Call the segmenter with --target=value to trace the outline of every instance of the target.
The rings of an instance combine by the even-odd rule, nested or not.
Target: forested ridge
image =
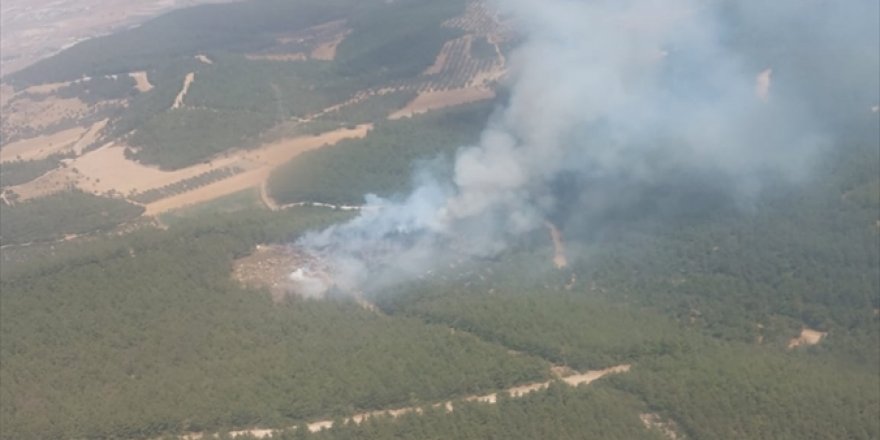
[[[126,222],[130,221],[141,215],[143,207],[115,198],[97,196],[77,190],[73,190],[11,205],[2,205],[3,218],[0,224],[0,241],[4,244],[18,244],[39,241],[50,241],[64,238],[66,235],[107,231]]]
[[[344,417],[364,410],[424,405],[547,378],[550,363],[585,370],[631,363],[632,370],[577,390],[562,386],[494,406],[462,402],[452,414],[438,411],[335,428],[314,438],[434,438],[455,433],[457,437],[580,438],[583,432],[603,438],[657,438],[658,433],[640,426],[639,414],[657,414],[689,438],[876,438],[880,430],[875,416],[880,409],[877,303],[877,206],[869,195],[876,183],[871,172],[874,150],[851,148],[824,162],[812,184],[769,192],[753,211],[662,224],[622,223],[581,260],[573,254],[570,269],[552,270],[550,241],[543,230],[497,259],[440,271],[432,278],[375,294],[384,317],[345,301],[291,301],[274,305],[266,292],[245,291],[229,278],[231,260],[248,253],[256,243],[288,242],[303,230],[346,218],[347,213],[305,207],[276,213],[253,211],[181,218],[169,231],[147,229],[120,237],[97,237],[81,246],[61,245],[50,253],[2,266],[2,433],[4,438],[113,437],[144,438],[171,433],[264,427],[282,428],[335,416]],[[789,350],[786,345],[806,325],[829,333],[817,346]],[[294,438],[308,437],[302,429],[282,434]],[[568,234],[573,253],[578,235]]]
[[[380,122],[364,139],[342,141],[332,147],[311,151],[275,171],[269,182],[271,196],[283,204],[310,201],[335,204],[361,204],[365,195],[370,193],[385,196],[404,194],[411,188],[420,166],[427,167],[433,171],[441,167],[431,167],[432,163],[450,162],[455,151],[462,146],[475,143],[493,108],[492,103],[480,103],[401,120]]]
[[[267,293],[244,290],[230,278],[231,259],[247,254],[256,243],[293,239],[299,231],[334,219],[325,209],[303,208],[280,214],[241,214],[214,221],[183,222],[169,231],[147,230],[100,242],[65,257],[18,264],[4,271],[0,308],[2,407],[2,438],[147,438],[166,433],[259,425],[282,426],[326,416],[441,399],[502,388],[547,376],[546,362],[529,356],[511,356],[505,349],[413,319],[382,317],[351,302],[293,300],[274,305]]]
[[[665,439],[671,430],[679,439],[879,439],[880,425],[880,121],[863,107],[875,96],[847,95],[832,61],[809,58],[810,45],[770,30],[733,27],[727,36],[750,52],[748,70],[775,66],[774,93],[797,95],[829,116],[815,123],[833,141],[818,153],[798,180],[762,175],[760,188],[748,194],[733,193],[721,176],[680,173],[661,176],[632,203],[594,212],[574,203],[547,218],[561,230],[569,265],[553,267],[553,244],[545,228],[523,235],[497,256],[438,267],[416,280],[347,299],[308,300],[241,285],[233,276],[235,264],[262,244],[290,245],[305,232],[345,221],[357,213],[314,207],[264,208],[256,189],[153,219],[141,217],[143,206],[72,190],[2,208],[0,265],[0,439],[158,439],[257,428],[278,430],[275,439]],[[350,106],[309,119],[312,114],[350,98],[356,92],[420,74],[455,31],[439,24],[463,11],[465,1],[257,0],[259,9],[235,3],[180,10],[119,34],[86,41],[10,77],[16,87],[92,76],[92,80],[63,87],[60,95],[91,101],[127,99],[125,111],[114,110],[103,140],[124,139],[129,157],[170,170],[197,163],[235,147],[252,147],[275,137],[313,134],[357,123],[375,123],[368,136],[305,153],[270,176],[268,191],[282,205],[300,202],[360,204],[366,192],[392,198],[409,193],[419,169],[447,176],[456,149],[477,142],[495,107],[506,100],[502,89],[494,102],[461,106],[392,122],[384,118],[414,96],[414,89],[371,95]],[[335,61],[270,62],[246,57],[279,44],[277,37],[342,18],[351,31],[339,46]],[[3,163],[0,187],[32,179],[64,158],[52,156],[42,160]],[[556,375],[621,366],[629,369],[574,388],[556,380]],[[358,425],[343,420],[365,411],[421,407],[400,417],[376,417]],[[129,76],[105,77],[144,69],[154,89],[133,95]],[[164,195],[236,170],[219,170],[158,189]],[[513,386],[554,380],[550,388],[515,398],[502,392]],[[189,72],[196,76],[182,108],[169,110]],[[334,428],[309,434],[307,423],[334,419]],[[500,392],[497,405],[470,401],[467,397]],[[792,344],[805,328],[819,336],[812,344]],[[491,57],[488,41],[476,40],[471,51]],[[144,191],[143,201],[162,195]],[[193,58],[204,53],[212,65]]]

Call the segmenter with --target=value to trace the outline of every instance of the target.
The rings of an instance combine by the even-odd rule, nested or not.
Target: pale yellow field
[[[145,215],[156,215],[179,208],[208,201],[252,187],[256,188],[263,184],[275,168],[288,162],[304,152],[334,144],[344,139],[364,137],[372,128],[372,124],[366,124],[350,129],[341,129],[315,136],[306,136],[282,140],[254,150],[243,152],[237,155],[238,163],[247,163],[249,166],[247,171],[208,185],[146,205]]]
[[[437,91],[432,91],[420,93],[417,97],[403,108],[389,115],[389,119],[395,120],[420,114],[430,111],[458,105],[495,98],[495,93],[493,89],[478,87],[465,88]]]
[[[42,159],[56,153],[62,152],[71,148],[87,133],[88,129],[80,127],[76,127],[48,135],[40,136],[11,143],[0,148],[0,162],[5,162],[17,160],[31,160]]]
[[[148,92],[154,88],[153,84],[148,79],[146,72],[140,71],[138,72],[133,72],[129,74],[136,82],[136,88],[141,92]]]

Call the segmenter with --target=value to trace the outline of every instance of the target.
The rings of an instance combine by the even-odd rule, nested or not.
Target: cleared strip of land
[[[563,383],[573,387],[589,384],[608,375],[628,372],[632,366],[625,364],[604,369],[578,373],[558,378]],[[422,413],[427,406],[412,406],[401,408],[360,413],[343,419],[342,422],[359,424],[374,417],[389,417],[396,418],[407,414]],[[546,390],[554,381],[541,382],[521,385],[505,390],[512,398],[522,397],[530,393]],[[283,430],[263,429],[252,429],[229,432],[230,437],[252,436],[258,438],[268,438]],[[499,392],[493,394],[468,396],[462,400],[472,402],[478,402],[488,404],[497,404]],[[310,423],[305,426],[311,432],[317,432],[334,427],[334,421],[329,419]],[[429,405],[434,408],[444,408],[450,412],[456,410],[453,400]],[[195,433],[180,437],[184,440],[199,440],[205,438],[213,438],[213,436],[202,433]]]
[[[372,128],[372,124],[366,124],[351,128],[340,129],[315,136],[305,136],[282,140],[254,150],[244,152],[239,155],[240,160],[250,164],[250,169],[244,172],[223,180],[174,196],[146,205],[145,215],[156,215],[185,206],[204,202],[248,188],[261,186],[275,168],[291,160],[304,152],[326,146],[332,145],[344,139],[364,137]]]

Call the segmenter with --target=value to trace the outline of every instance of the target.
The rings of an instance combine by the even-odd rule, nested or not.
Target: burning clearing
[[[233,270],[233,278],[240,282],[243,286],[254,288],[266,288],[270,290],[273,300],[277,302],[292,294],[308,297],[321,297],[328,289],[332,282],[327,274],[327,269],[321,262],[309,255],[291,246],[277,245],[258,245],[252,254],[236,261]]]

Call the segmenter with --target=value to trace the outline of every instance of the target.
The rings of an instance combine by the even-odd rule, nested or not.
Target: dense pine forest
[[[554,266],[554,243],[546,228],[522,234],[495,256],[458,260],[391,287],[352,292],[334,289],[322,300],[279,291],[277,278],[259,288],[234,278],[239,263],[269,247],[290,252],[304,234],[349,220],[359,213],[327,206],[363,204],[365,193],[396,200],[410,193],[423,171],[448,178],[457,150],[480,141],[482,130],[511,98],[505,85],[496,87],[495,98],[395,120],[386,117],[419,94],[418,86],[376,92],[389,84],[403,84],[429,67],[444,43],[462,33],[441,23],[462,13],[467,1],[254,0],[260,8],[234,3],[182,9],[117,34],[80,43],[7,78],[16,87],[94,77],[59,88],[59,94],[88,102],[127,100],[90,118],[110,120],[102,138],[87,149],[116,138],[126,141],[128,157],[167,171],[201,163],[234,148],[252,148],[280,138],[311,135],[363,123],[374,124],[368,135],[310,151],[275,169],[267,181],[213,201],[148,218],[142,205],[242,172],[231,165],[124,198],[69,190],[46,197],[3,204],[0,226],[0,439],[179,439],[186,435],[226,438],[241,430],[272,429],[274,438],[328,440],[359,439],[878,439],[880,430],[880,118],[864,106],[868,99],[835,80],[836,70],[808,58],[809,44],[761,27],[732,27],[725,36],[749,53],[748,68],[757,72],[773,60],[781,94],[804,95],[803,105],[826,109],[815,127],[828,138],[797,179],[765,174],[752,192],[734,194],[719,176],[677,171],[661,175],[633,202],[596,213],[575,203],[562,205],[544,220],[560,229],[568,264]],[[333,60],[269,61],[247,57],[277,47],[279,33],[289,37],[283,48],[299,51],[298,31],[342,19],[350,27]],[[63,163],[68,156],[57,154],[36,160],[3,162],[1,188],[28,181]],[[622,366],[627,368],[575,387],[564,377]],[[491,40],[477,38],[469,50],[487,60],[497,55]],[[143,70],[154,88],[136,94],[129,72]],[[188,73],[196,76],[182,108],[170,109]],[[352,415],[395,409],[409,410],[353,423]],[[561,178],[558,186],[571,185],[571,200],[594,188]],[[514,397],[509,389],[544,383],[549,387]],[[351,105],[316,114],[354,96],[360,99]],[[310,433],[309,424],[329,421],[333,427]],[[474,400],[497,392],[496,404]],[[816,340],[798,340],[805,330]],[[281,267],[283,278],[297,268]]]

